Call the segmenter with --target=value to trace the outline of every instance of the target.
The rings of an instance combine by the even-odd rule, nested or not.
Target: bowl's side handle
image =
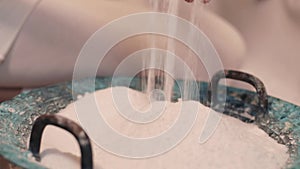
[[[42,136],[44,130],[47,125],[53,125],[68,131],[69,132],[75,137],[79,144],[81,153],[81,168],[84,169],[93,169],[93,165],[92,150],[90,140],[88,136],[85,132],[79,125],[72,121],[68,119],[61,116],[55,115],[42,115],[36,119],[34,124],[32,130],[30,138],[29,149],[30,150],[37,161],[40,161],[40,154],[39,156]]]
[[[218,94],[218,85],[220,80],[224,78],[228,78],[230,79],[242,81],[250,84],[255,88],[258,95],[259,105],[260,110],[258,114],[257,113],[256,118],[266,116],[268,112],[268,97],[266,89],[262,81],[256,77],[250,74],[238,71],[232,70],[223,70],[225,71],[220,71],[215,74],[209,84],[208,91],[208,103],[206,104],[213,106],[217,105],[219,101],[217,96]]]

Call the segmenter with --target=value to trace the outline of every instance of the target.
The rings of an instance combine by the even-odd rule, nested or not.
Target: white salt
[[[134,168],[139,169],[197,169],[201,168],[214,169],[233,169],[237,168],[250,169],[254,168],[261,169],[277,169],[284,168],[285,164],[288,159],[287,148],[283,145],[279,144],[271,138],[263,131],[253,124],[246,124],[237,119],[224,115],[217,128],[210,139],[203,144],[199,144],[199,138],[201,131],[210,112],[210,109],[195,101],[188,101],[193,105],[199,107],[198,116],[194,126],[191,131],[183,141],[173,149],[161,155],[152,158],[142,159],[133,159],[120,157],[104,151],[93,143],[94,165],[96,169],[130,169]],[[180,111],[182,102],[172,103],[168,102],[165,110],[159,118],[151,123],[147,124],[142,124],[132,123],[122,117],[114,107],[111,91],[111,88],[107,89],[95,92],[99,107],[101,107],[102,115],[115,130],[127,136],[132,137],[141,138],[155,136],[169,128],[176,120]],[[42,144],[41,162],[44,166],[55,169],[73,169],[80,168],[80,153],[79,148],[74,138],[66,132],[54,127],[47,127],[44,136]],[[134,90],[122,87],[113,88],[115,91],[129,90],[129,98],[132,104],[137,110],[144,111],[150,108],[150,102],[146,95]],[[66,108],[58,114],[78,122],[73,103]]]

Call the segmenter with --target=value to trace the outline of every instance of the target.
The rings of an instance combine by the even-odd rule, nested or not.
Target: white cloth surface
[[[77,57],[83,45],[91,35],[105,24],[114,19],[130,14],[140,12],[150,11],[148,3],[148,0],[121,0],[92,0],[88,2],[81,0],[75,0],[70,3],[69,1],[49,0],[43,0],[25,24],[9,56],[6,60],[0,67],[0,86],[7,87],[29,87],[29,88],[71,79],[74,66]],[[229,67],[239,64],[230,61],[230,59],[237,61],[244,51],[243,41],[231,25],[228,24],[211,13],[200,8],[198,15],[200,21],[197,26],[205,32],[213,42],[222,58],[229,58],[222,61]],[[124,57],[137,50],[145,47],[146,43],[140,43],[145,41],[145,37],[136,37],[116,46],[116,49],[109,53],[102,66],[99,75],[111,75],[114,69]],[[191,5],[181,0],[182,10],[178,13],[182,17],[187,18]],[[177,50],[180,55],[186,55],[185,50]],[[204,71],[199,73],[205,74]]]
[[[38,4],[39,0],[1,0],[0,3],[0,57],[0,63],[4,60],[6,56],[9,52],[19,33],[23,25],[27,18],[34,9],[34,7]]]

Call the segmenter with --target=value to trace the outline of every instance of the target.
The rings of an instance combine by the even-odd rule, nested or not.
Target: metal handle
[[[205,4],[210,2],[210,0],[203,0],[201,1]],[[186,2],[191,3],[195,0],[185,0]]]
[[[208,92],[208,103],[214,106],[218,103],[218,97],[217,99],[218,89],[218,85],[219,81],[223,78],[228,78],[230,79],[242,81],[250,84],[255,88],[258,95],[259,103],[258,103],[263,112],[262,115],[265,116],[268,112],[268,98],[265,86],[264,86],[263,82],[256,77],[250,74],[242,72],[231,70],[223,70],[225,71],[220,71],[215,74],[212,79],[209,85]]]
[[[61,116],[55,115],[43,115],[36,119],[36,120],[33,126],[31,134],[30,141],[29,150],[30,150],[37,161],[40,161],[40,154],[39,156],[42,135],[44,130],[47,125],[51,125],[56,126],[68,131],[69,132],[75,137],[79,144],[81,152],[81,168],[84,169],[93,169],[92,149],[91,146],[90,140],[88,136],[80,126],[74,122],[68,119]]]

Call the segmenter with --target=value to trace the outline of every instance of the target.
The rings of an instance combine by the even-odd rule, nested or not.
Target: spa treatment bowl
[[[55,114],[74,101],[72,93],[72,81],[23,92],[11,100],[4,102],[0,104],[0,166],[1,169],[14,168],[43,169],[44,167],[33,158],[28,146],[28,141],[31,134],[32,127],[36,119],[42,115],[47,114]],[[267,122],[260,127],[274,139],[288,147],[290,158],[287,164],[287,168],[293,169],[300,168],[300,145],[299,141],[300,133],[300,107],[277,98],[268,96],[266,101],[268,111],[267,113],[269,118]],[[227,87],[226,110],[224,113],[240,119],[248,123],[252,123],[251,119],[244,118],[242,114],[246,112],[252,116],[257,118],[257,113],[262,111],[256,107],[262,103],[257,93],[250,91],[231,87]],[[209,100],[209,94],[208,89],[210,85],[205,82],[198,82],[200,89],[200,96],[197,100],[206,105]],[[111,78],[107,77],[96,78],[95,82],[96,90],[99,90],[111,87]],[[140,82],[138,78],[133,79],[124,77],[117,79],[118,85],[126,84],[130,80],[130,87],[139,90]],[[179,99],[180,95],[179,88],[175,86],[173,92],[173,100]],[[83,96],[85,91],[76,94]]]

